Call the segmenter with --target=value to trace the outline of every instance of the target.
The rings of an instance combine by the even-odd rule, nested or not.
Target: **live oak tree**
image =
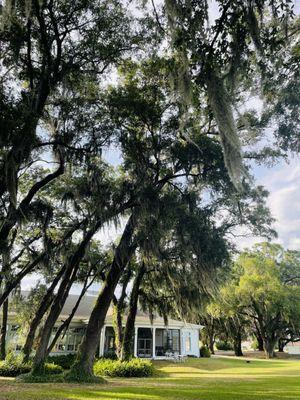
[[[93,164],[89,160],[100,156],[102,148],[110,133],[102,127],[99,84],[104,80],[104,72],[112,66],[117,64],[124,53],[140,42],[142,36],[134,33],[130,26],[130,17],[119,2],[74,3],[46,1],[42,3],[28,1],[25,6],[20,2],[10,9],[10,1],[3,8],[1,39],[5,49],[3,67],[3,94],[1,98],[6,105],[1,120],[2,170],[8,172],[2,175],[1,188],[3,211],[0,238],[5,261],[2,266],[1,277],[15,274],[14,265],[7,261],[12,247],[10,236],[15,237],[21,221],[27,223],[29,215],[33,212],[33,200],[49,187],[52,182],[71,169],[84,162],[92,177]],[[4,302],[10,292],[27,273],[37,272],[39,263],[44,262],[45,254],[42,254],[21,270],[18,277],[3,287],[2,299]],[[83,223],[88,232],[83,245],[77,254],[83,256],[89,241],[103,221],[98,223],[89,219]],[[53,167],[43,173],[35,174],[38,163],[48,163]],[[14,80],[15,90],[8,94],[7,89]],[[95,169],[94,179],[100,178],[99,170]],[[86,228],[89,221],[93,225],[90,229]],[[60,275],[55,279],[58,284]],[[77,266],[80,257],[76,257]],[[43,162],[43,157],[49,160]],[[65,282],[69,278],[65,275]],[[27,171],[24,177],[23,170]]]
[[[78,167],[81,173],[77,177],[74,173],[67,187],[61,186],[61,190],[66,193],[63,196],[73,211],[82,222],[80,229],[80,234],[73,246],[69,248],[62,262],[63,273],[40,336],[39,344],[34,357],[32,372],[37,375],[43,370],[47,352],[51,332],[65,302],[70,290],[78,275],[81,263],[85,256],[89,248],[91,241],[96,233],[107,223],[123,215],[126,210],[131,207],[131,200],[124,188],[124,184],[122,179],[114,179],[109,167],[98,158],[95,158],[88,163],[91,169],[83,167]]]
[[[283,277],[286,273],[290,274],[292,272],[287,270],[284,260],[285,257],[280,258],[280,253],[285,254],[281,246],[266,244],[258,245],[251,251],[242,253],[237,262],[237,267],[240,272],[239,281],[231,287],[231,292],[235,298],[235,302],[238,302],[239,311],[237,315],[240,313],[255,321],[257,325],[263,340],[265,353],[268,358],[273,357],[275,346],[283,333],[289,329],[299,332],[299,303],[300,289],[298,285],[288,285],[288,281]]]
[[[234,288],[229,284],[222,287],[219,294],[215,298],[207,307],[207,313],[214,322],[217,328],[215,331],[215,335],[220,339],[225,339],[232,343],[233,349],[236,356],[243,356],[242,347],[242,341],[247,338],[249,323],[249,319],[244,315],[243,310],[235,296]]]
[[[139,245],[137,259],[129,302],[126,322],[123,337],[121,357],[127,359],[133,357],[133,348],[134,324],[137,313],[138,304],[152,315],[157,312],[167,320],[169,316],[187,317],[193,305],[188,281],[194,280],[194,293],[200,294],[200,287],[204,287],[204,280],[208,281],[207,275],[212,275],[215,267],[222,264],[226,255],[225,246],[218,234],[217,229],[214,230],[212,221],[206,216],[194,205],[188,193],[182,193],[172,186],[164,191],[156,205],[157,211],[146,218],[146,222],[140,231],[138,237]],[[211,253],[209,249],[218,243],[219,251],[205,260],[204,252]]]
[[[218,204],[227,204],[230,209],[242,210],[246,222],[265,232],[269,230],[267,226],[271,219],[264,206],[264,193],[260,190],[256,191],[251,189],[236,202],[235,191],[229,179],[223,162],[221,149],[217,141],[212,138],[206,138],[196,131],[193,132],[193,143],[178,138],[177,131],[179,125],[178,114],[178,105],[169,99],[170,87],[166,78],[167,60],[155,58],[141,65],[126,63],[124,82],[119,88],[112,90],[108,100],[108,106],[112,113],[112,120],[118,129],[119,141],[123,152],[124,162],[123,167],[125,175],[130,183],[129,188],[135,200],[134,215],[131,216],[123,234],[120,245],[129,247],[122,248],[122,253],[116,253],[115,258],[119,265],[113,263],[90,319],[86,335],[79,351],[77,360],[69,376],[91,379],[93,359],[104,318],[119,279],[130,259],[130,253],[134,247],[133,234],[138,241],[138,232],[152,214],[156,216],[155,205],[162,197],[168,187],[172,188],[193,201],[197,202],[197,186],[206,188],[216,194],[215,202],[207,213],[216,216],[218,211]],[[230,228],[239,224],[239,213],[231,212],[220,230],[224,234]],[[195,193],[184,192],[190,183],[195,185]],[[262,224],[255,224],[256,218],[260,220]]]
[[[101,279],[101,275],[107,264],[106,256],[98,249],[100,248],[99,243],[92,241],[84,257],[81,262],[79,270],[76,279],[74,283],[82,283],[82,287],[81,292],[70,314],[59,326],[54,337],[49,344],[47,351],[49,353],[56,343],[62,333],[64,333],[68,327],[72,318],[78,307],[82,298],[93,282]],[[26,324],[30,324],[23,334],[25,336],[24,345],[22,351],[24,356],[23,358],[23,362],[28,362],[32,350],[36,349],[36,344],[38,344],[38,335],[36,335],[37,329],[41,326],[47,315],[47,312],[55,298],[55,294],[54,291],[63,275],[63,269],[61,264],[59,272],[48,278],[46,281],[48,285],[36,307],[30,307],[29,311],[33,314],[29,319],[28,317]],[[28,310],[27,300],[20,302],[19,307],[25,306]],[[27,315],[22,312],[20,312],[22,316]],[[41,276],[45,279],[45,275]],[[23,323],[23,331],[24,329],[24,321]]]
[[[0,247],[1,255],[1,279],[8,274],[15,274],[10,261],[13,244],[20,224],[26,222],[33,210],[33,202],[39,193],[47,188],[54,181],[63,175],[66,169],[92,155],[98,156],[108,134],[100,128],[99,108],[96,104],[99,98],[99,86],[104,80],[105,71],[119,62],[125,52],[136,46],[142,40],[142,35],[133,31],[139,24],[132,25],[130,16],[119,1],[110,2],[104,1],[87,3],[83,1],[69,2],[28,0],[12,2],[6,1],[1,9],[1,68],[0,161],[1,177],[0,181],[1,211]],[[5,286],[5,282],[2,288],[5,295],[3,302],[12,288]],[[36,171],[41,164],[48,164],[50,168],[41,170],[38,175]],[[22,272],[23,277],[34,269],[35,264]]]
[[[170,151],[176,125],[176,105],[167,104],[163,92],[168,89],[165,84],[163,74],[159,73],[159,66],[162,62],[158,59],[145,64],[141,69],[141,81],[136,73],[138,69],[136,65],[126,65],[127,72],[124,90],[121,86],[118,91],[113,90],[110,99],[109,105],[112,110],[113,121],[120,132],[119,141],[122,147],[124,156],[124,173],[128,180],[128,187],[136,200],[136,205],[129,220],[129,225],[125,228],[124,245],[129,246],[122,249],[123,254],[116,254],[118,264],[109,272],[106,283],[100,294],[96,307],[91,316],[86,336],[83,342],[74,368],[71,373],[91,375],[94,355],[104,318],[116,285],[130,258],[129,254],[134,244],[129,239],[141,223],[142,227],[149,214],[155,212],[155,204],[165,186],[172,180],[185,175],[182,165],[176,166]]]
[[[84,257],[81,262],[79,271],[78,271],[75,283],[81,283],[81,290],[77,299],[70,313],[66,319],[58,326],[56,332],[54,336],[51,340],[48,346],[47,351],[47,356],[52,351],[57,342],[59,338],[64,336],[79,306],[82,299],[86,293],[93,283],[101,281],[106,270],[108,265],[108,261],[106,253],[101,251],[101,247],[98,242],[92,241],[89,246]]]
[[[266,242],[255,246],[252,250],[244,251],[233,266],[226,271],[219,283],[219,289],[213,295],[211,299],[200,314],[200,321],[205,327],[204,339],[213,350],[213,343],[216,338],[228,340],[232,343],[236,356],[242,355],[241,344],[242,340],[252,336],[256,338],[259,350],[266,352],[267,357],[274,357],[274,349],[276,344],[281,352],[287,342],[299,341],[299,309],[298,305],[299,287],[299,252],[284,249],[281,245]]]

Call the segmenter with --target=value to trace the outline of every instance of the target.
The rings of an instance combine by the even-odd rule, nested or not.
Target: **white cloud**
[[[279,238],[286,247],[297,249],[300,249],[300,165],[292,163],[290,165],[284,166],[280,172],[274,174],[271,184],[266,181],[266,185],[270,192],[271,193],[268,202],[273,215],[276,220],[275,227],[278,233]]]
[[[287,248],[300,250],[300,165],[299,158],[297,157],[290,160],[289,164],[283,163],[269,169],[262,167],[256,168],[257,183],[262,185],[268,189],[270,194],[267,202],[272,214],[276,221],[274,227],[278,234],[277,242]],[[239,248],[249,247],[257,242],[263,241],[263,238],[251,237],[239,239],[238,244]]]

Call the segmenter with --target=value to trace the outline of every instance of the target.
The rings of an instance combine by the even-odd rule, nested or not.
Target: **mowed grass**
[[[106,384],[92,385],[56,384],[21,384],[12,379],[4,378],[0,379],[0,400],[53,400],[57,399],[70,400],[129,400],[133,399],[148,400],[186,399],[205,400],[260,400],[293,400],[300,399],[300,361],[292,360],[251,360],[249,364],[243,359],[227,358],[198,359],[189,359],[185,364],[176,364],[163,361],[154,363],[159,372],[157,376],[152,378],[108,379]]]

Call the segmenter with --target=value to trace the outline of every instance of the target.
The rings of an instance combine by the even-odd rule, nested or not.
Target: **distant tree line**
[[[231,273],[226,276],[218,294],[204,307],[200,320],[205,326],[202,337],[206,345],[214,352],[215,341],[219,339],[231,342],[236,356],[242,356],[242,340],[253,340],[254,349],[265,351],[266,357],[272,359],[275,355],[275,347],[278,347],[279,352],[283,351],[286,344],[300,341],[300,251],[284,250],[279,244],[263,243],[255,245],[253,249],[242,252],[232,266]]]

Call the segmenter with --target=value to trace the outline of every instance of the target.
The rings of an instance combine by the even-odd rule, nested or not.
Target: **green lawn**
[[[150,400],[170,399],[225,400],[257,399],[270,400],[291,400],[300,399],[300,361],[290,360],[253,360],[248,364],[244,359],[224,358],[214,358],[210,359],[191,359],[183,364],[174,364],[166,362],[155,362],[160,373],[156,378],[139,379],[135,378],[127,379],[109,379],[105,385],[38,384],[21,384],[11,379],[0,379],[0,399],[19,400],[34,400],[38,399],[49,400],[59,399],[82,400],[129,400],[133,399]]]

